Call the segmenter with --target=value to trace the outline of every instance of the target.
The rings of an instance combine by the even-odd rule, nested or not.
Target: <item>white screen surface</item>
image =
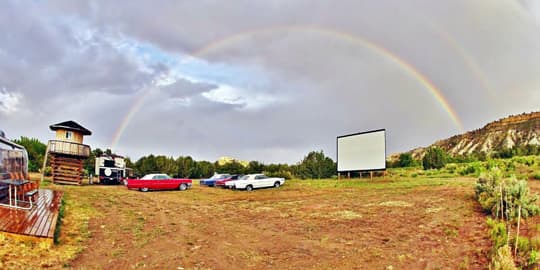
[[[337,137],[337,162],[338,172],[351,171],[382,170],[386,168],[386,157],[385,134],[385,130],[379,130],[377,131],[369,132],[346,136]]]

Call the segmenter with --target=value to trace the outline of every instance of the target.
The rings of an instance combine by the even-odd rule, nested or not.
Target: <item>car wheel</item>
[[[249,186],[246,186],[246,191],[250,192],[251,190],[252,192],[253,188],[251,185],[247,185]]]
[[[179,185],[179,190],[184,191],[187,189],[187,185],[183,183]]]
[[[150,189],[146,187],[142,188],[141,187],[140,191],[145,192],[146,192]]]
[[[275,188],[279,188],[280,186],[280,182],[275,182],[274,185]]]

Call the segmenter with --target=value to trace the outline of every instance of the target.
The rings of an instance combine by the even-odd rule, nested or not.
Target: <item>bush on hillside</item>
[[[447,154],[442,148],[438,147],[432,147],[428,148],[422,160],[422,164],[424,169],[426,170],[431,169],[439,169],[444,167],[448,161],[448,156]]]
[[[418,163],[413,157],[411,153],[401,153],[397,162],[397,166],[400,167],[413,167],[418,165]]]

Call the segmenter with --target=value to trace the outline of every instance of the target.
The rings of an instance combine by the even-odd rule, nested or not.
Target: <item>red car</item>
[[[149,174],[139,179],[130,179],[126,180],[126,185],[128,189],[138,189],[141,191],[145,192],[149,190],[170,190],[174,189],[185,190],[192,186],[192,179],[175,179],[165,174]]]
[[[225,188],[225,183],[230,181],[237,180],[239,179],[240,175],[233,175],[229,177],[224,179],[218,180],[215,182],[215,186]]]

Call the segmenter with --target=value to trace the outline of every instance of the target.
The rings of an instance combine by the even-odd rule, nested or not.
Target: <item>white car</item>
[[[264,174],[250,174],[243,176],[237,180],[231,181],[225,183],[227,187],[234,189],[244,189],[250,191],[256,188],[274,187],[277,188],[284,184],[285,180],[284,178],[277,178],[265,176]]]

